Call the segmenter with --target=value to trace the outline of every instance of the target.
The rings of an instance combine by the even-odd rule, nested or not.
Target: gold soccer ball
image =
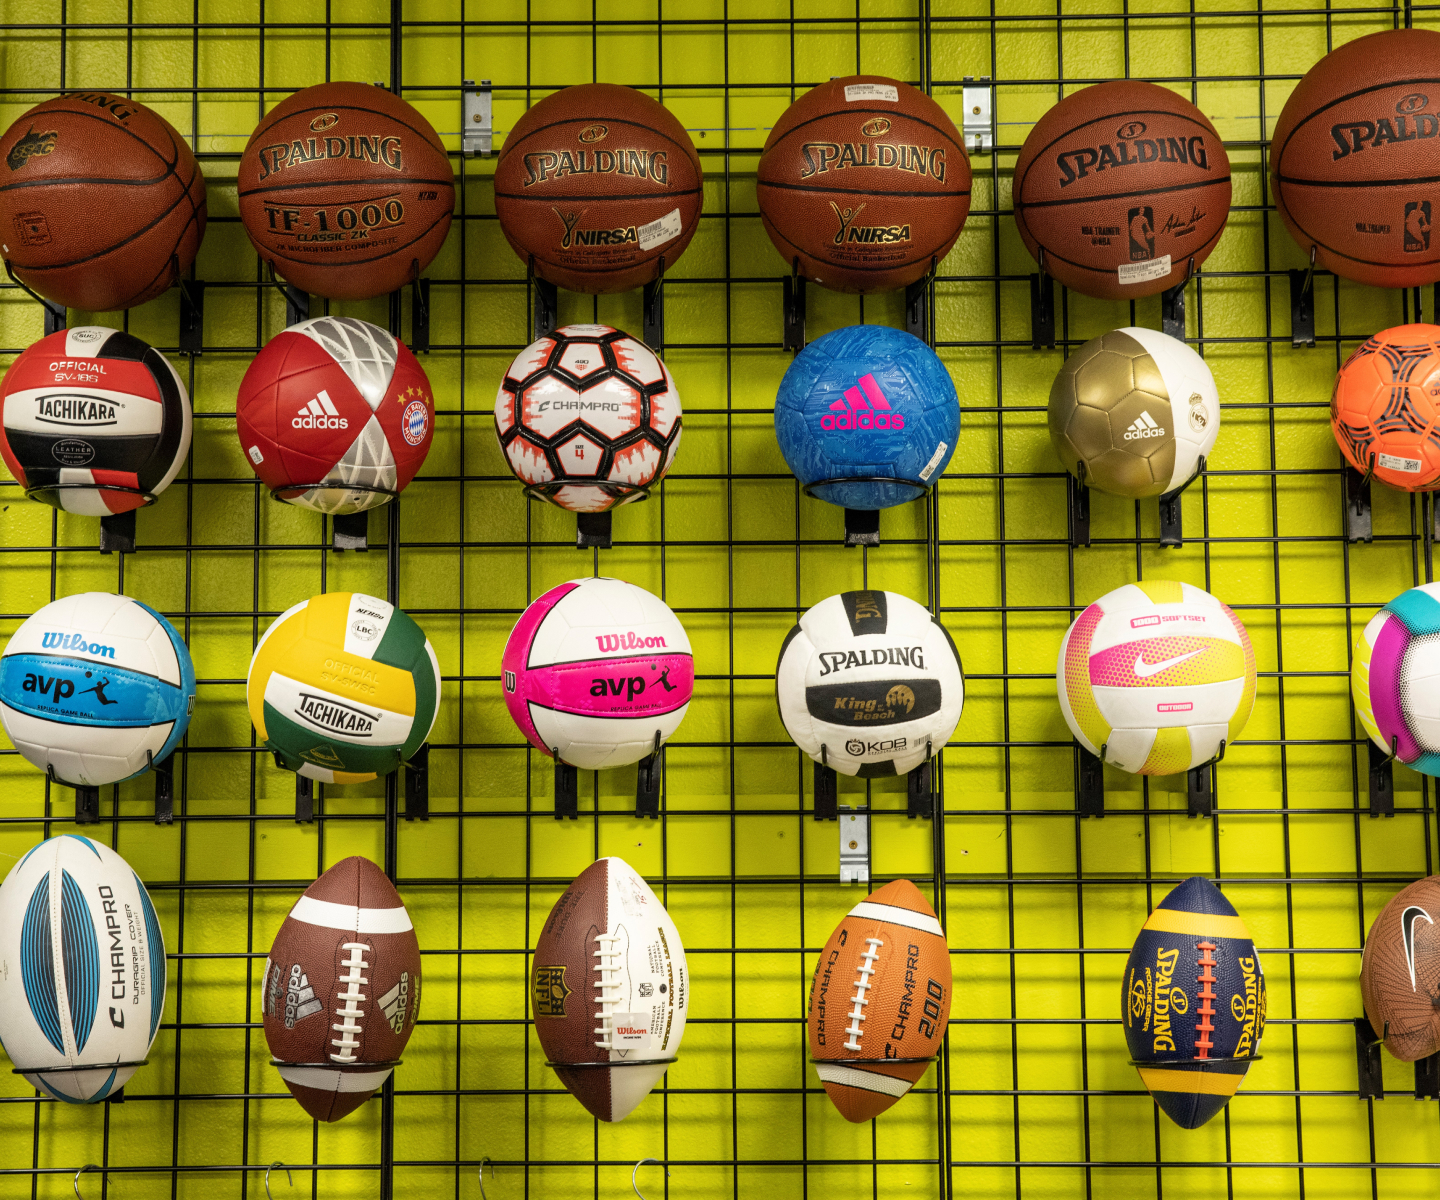
[[[1085,344],[1065,362],[1050,390],[1048,420],[1051,439],[1064,466],[1086,485],[1124,497],[1141,498],[1173,491],[1191,480],[1214,445],[1220,422],[1218,393],[1212,374],[1199,354],[1183,342],[1151,329],[1127,328],[1111,331]]]

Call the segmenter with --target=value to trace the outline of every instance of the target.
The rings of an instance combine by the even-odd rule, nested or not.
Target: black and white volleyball
[[[867,590],[844,592],[821,601],[804,614],[782,644],[777,671],[777,696],[782,720],[790,736],[813,760],[824,762],[842,774],[866,778],[905,774],[945,746],[958,724],[963,706],[964,682],[960,658],[948,631],[920,604],[896,592]]]

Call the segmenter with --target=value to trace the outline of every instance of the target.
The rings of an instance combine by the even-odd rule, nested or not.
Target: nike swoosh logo
[[[1137,655],[1133,668],[1135,675],[1141,678],[1148,678],[1167,668],[1183,662],[1203,652],[1203,647],[1184,654],[1169,658],[1153,664],[1145,662],[1143,656]]]
[[[1414,956],[1414,926],[1417,918],[1423,918],[1433,926],[1434,921],[1424,908],[1412,905],[1404,909],[1401,920],[1405,954],[1412,990],[1416,990],[1416,982]]]

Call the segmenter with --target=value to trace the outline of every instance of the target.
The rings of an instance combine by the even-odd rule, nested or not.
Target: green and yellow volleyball
[[[276,754],[281,765],[311,779],[328,783],[362,783],[393,771],[416,752],[428,737],[437,713],[441,683],[437,658],[422,629],[412,618],[388,602],[362,593],[332,593],[313,597],[283,612],[262,636],[250,664],[247,683],[248,709],[260,740]]]

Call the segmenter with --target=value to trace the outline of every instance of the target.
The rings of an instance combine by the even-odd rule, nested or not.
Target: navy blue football
[[[775,410],[776,435],[786,462],[803,485],[822,484],[813,493],[824,501],[854,509],[881,509],[916,499],[942,474],[955,449],[960,426],[960,408],[952,380],[935,352],[914,336],[886,325],[860,325],[834,330],[805,347],[788,368],[778,391]]]
[[[1122,1011],[1126,1037],[1133,1062],[1157,1105],[1180,1127],[1194,1130],[1213,1118],[1232,1097],[1257,1053],[1266,1014],[1265,980],[1256,949],[1242,918],[1219,890],[1208,880],[1197,875],[1176,886],[1150,915],[1135,942],[1127,962],[1122,983]]]

